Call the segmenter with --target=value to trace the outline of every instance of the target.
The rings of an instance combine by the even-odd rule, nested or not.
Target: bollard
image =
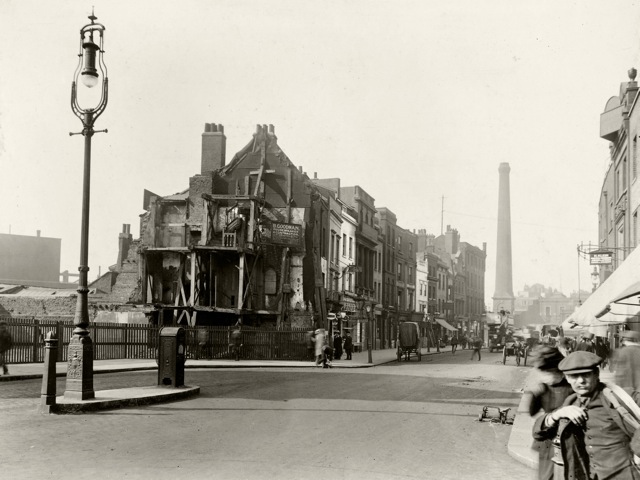
[[[58,340],[55,332],[49,331],[45,338],[45,346],[44,369],[41,392],[41,401],[38,412],[46,415],[52,413],[52,409],[56,404],[56,365],[58,346]]]

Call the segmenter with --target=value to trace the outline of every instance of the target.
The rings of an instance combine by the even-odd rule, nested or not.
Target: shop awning
[[[640,312],[640,304],[637,300],[629,301],[631,297],[640,293],[640,249],[636,248],[597,290],[590,295],[584,303],[580,306],[563,322],[563,329],[568,330],[572,328],[584,328],[597,335],[605,336],[607,325],[625,323],[629,317],[633,317]]]
[[[445,320],[436,318],[435,321],[443,327],[449,330],[453,331],[457,331],[457,329],[452,326]]]

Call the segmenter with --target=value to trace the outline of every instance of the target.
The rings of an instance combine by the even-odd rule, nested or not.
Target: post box
[[[185,330],[180,327],[165,327],[160,330],[159,338],[158,359],[158,385],[166,386],[179,387],[184,385],[184,370],[186,349]]]

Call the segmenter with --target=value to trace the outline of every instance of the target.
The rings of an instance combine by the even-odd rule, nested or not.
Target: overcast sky
[[[608,99],[617,94],[630,66],[640,67],[640,7],[637,2],[617,0],[599,1],[301,1],[60,1],[0,0],[0,190],[4,206],[0,211],[0,232],[62,238],[61,270],[78,271],[82,185],[83,137],[67,135],[81,130],[81,123],[70,110],[70,87],[77,60],[79,32],[95,4],[95,14],[106,27],[105,55],[109,76],[109,104],[95,126],[110,131],[93,136],[89,257],[91,281],[117,260],[117,240],[123,224],[131,224],[131,233],[138,238],[144,188],[163,196],[188,189],[188,179],[200,170],[201,135],[207,122],[225,125],[228,160],[251,139],[256,124],[273,124],[282,149],[296,165],[321,178],[341,177],[343,186],[360,185],[375,198],[376,206],[392,209],[401,227],[440,234],[441,222],[458,229],[462,240],[481,247],[487,242],[486,304],[490,304],[495,285],[498,167],[502,161],[510,164],[514,294],[526,284],[542,283],[567,293],[590,286],[588,261],[578,261],[577,244],[597,241],[597,204],[608,161],[608,142],[599,138],[599,117]]]

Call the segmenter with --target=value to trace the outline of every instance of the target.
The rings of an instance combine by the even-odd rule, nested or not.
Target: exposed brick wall
[[[56,316],[73,317],[76,307],[77,300],[75,296],[69,297],[33,297],[9,295],[0,295],[0,310],[12,316],[23,315],[32,316],[40,318],[43,317]]]
[[[139,239],[131,242],[120,272],[117,277],[110,292],[104,298],[105,301],[113,303],[120,303],[124,304],[130,302],[138,301],[140,297],[140,282],[138,276],[138,248],[140,241]]]

